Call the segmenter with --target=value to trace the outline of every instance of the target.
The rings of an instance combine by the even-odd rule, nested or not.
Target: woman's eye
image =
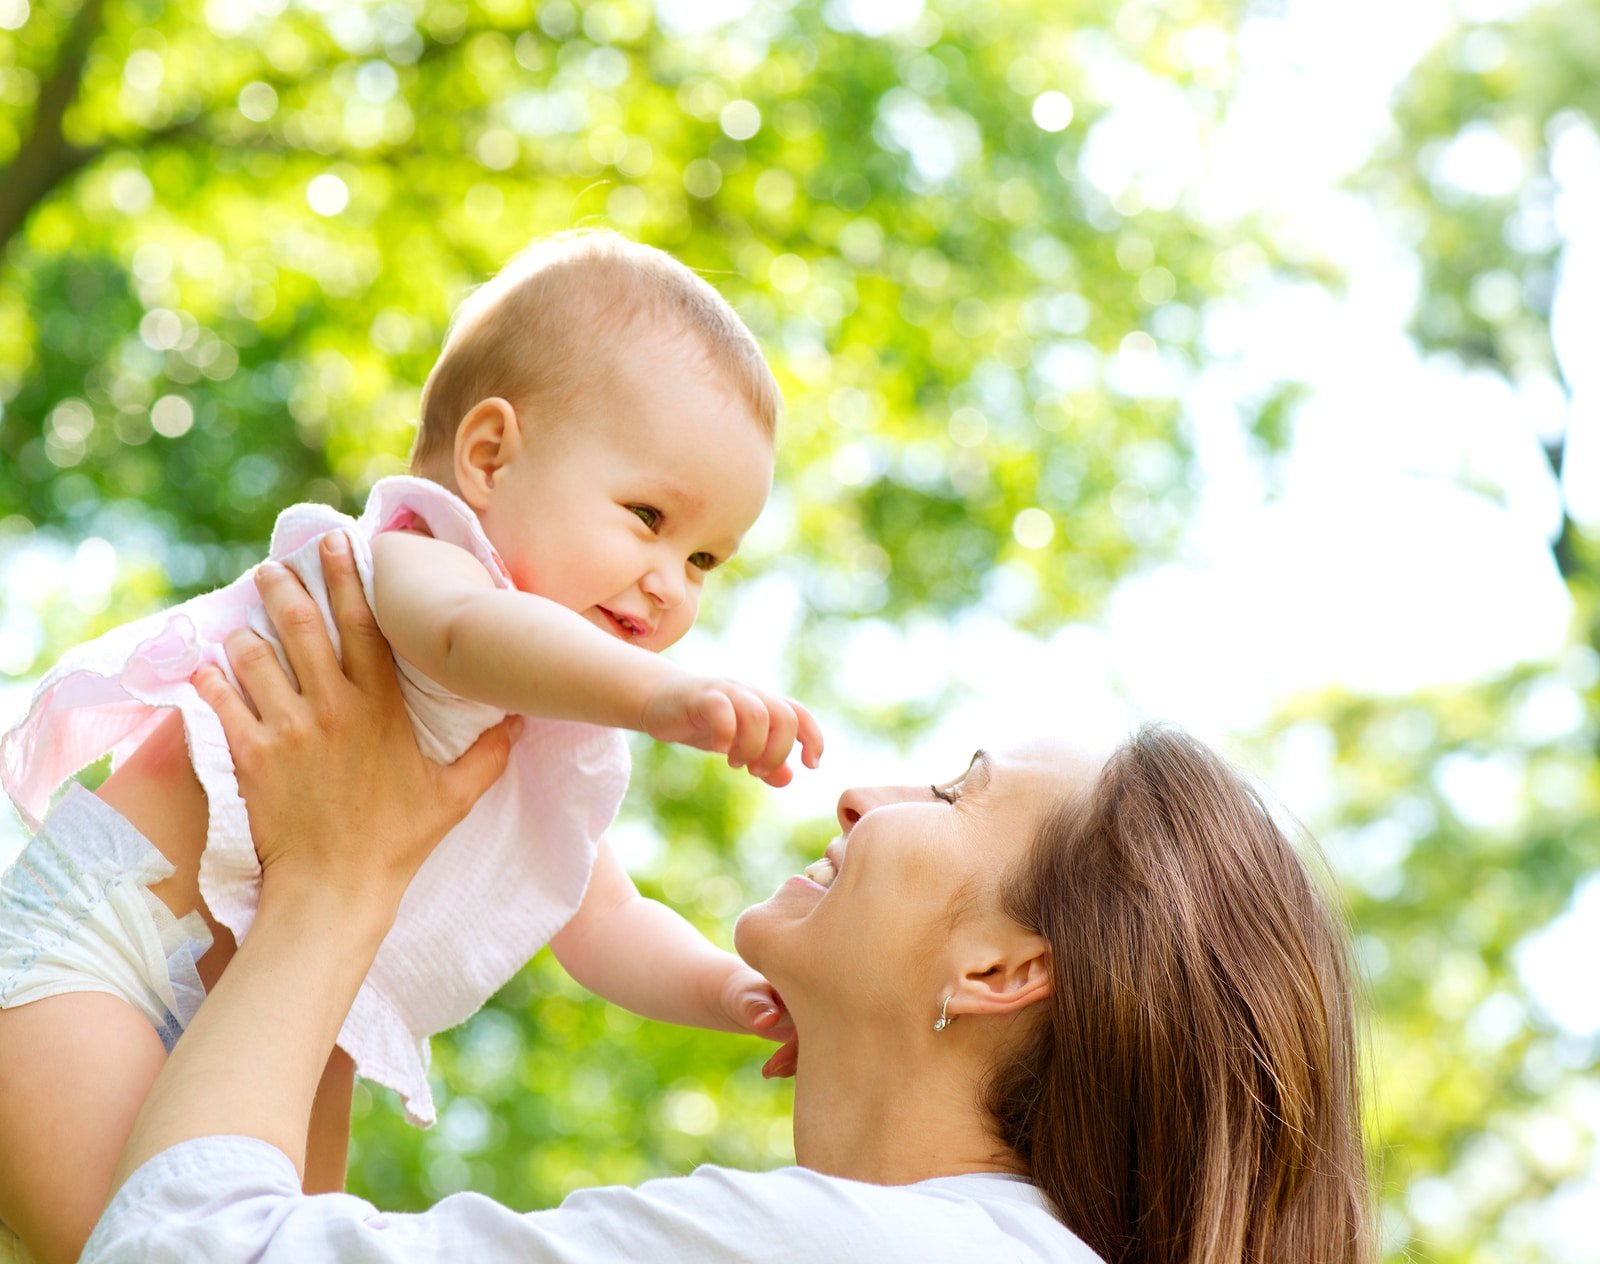
[[[629,505],[628,509],[636,515],[648,527],[653,530],[659,525],[662,515],[659,510],[651,506],[639,504],[641,505]]]
[[[719,564],[717,558],[706,552],[697,552],[689,556],[689,563],[697,569],[703,571],[708,571],[715,568]]]

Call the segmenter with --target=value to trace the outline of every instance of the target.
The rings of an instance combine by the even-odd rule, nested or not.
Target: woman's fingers
[[[298,681],[300,692],[325,696],[337,686],[341,676],[340,667],[326,632],[321,612],[296,575],[281,564],[268,561],[257,568],[255,583],[267,615],[276,632],[290,667]],[[262,700],[251,683],[240,678],[259,704]]]
[[[230,749],[237,753],[253,735],[260,722],[244,700],[228,681],[221,669],[208,664],[196,674],[192,682],[199,696],[217,715]]]
[[[258,714],[268,723],[280,724],[291,715],[300,703],[295,684],[285,672],[272,647],[256,633],[247,629],[239,629],[228,636],[223,646],[235,676]]]
[[[394,670],[392,653],[373,616],[357,571],[348,538],[343,531],[331,531],[323,539],[320,546],[322,564],[335,624],[339,632],[345,675],[364,691],[394,687]]]
[[[463,817],[481,795],[504,772],[511,747],[524,729],[524,721],[520,716],[510,715],[498,725],[485,731],[470,748],[440,774],[445,795],[451,801],[461,805],[460,813]]]

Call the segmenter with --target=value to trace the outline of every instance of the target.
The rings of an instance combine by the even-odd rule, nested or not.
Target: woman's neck
[[[984,1064],[969,1047],[947,1035],[923,1040],[920,1033],[897,1048],[881,1047],[855,1033],[847,1039],[832,1039],[809,1030],[800,1044],[795,1093],[794,1136],[798,1164],[831,1175],[883,1185],[907,1184],[936,1177],[984,1172],[1026,1174],[1026,1168],[995,1135],[979,1097]]]

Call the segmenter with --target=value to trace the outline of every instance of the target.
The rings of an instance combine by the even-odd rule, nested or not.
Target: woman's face
[[[1104,755],[1058,742],[1037,742],[1015,748],[977,751],[967,769],[948,769],[932,784],[853,788],[839,798],[837,815],[841,832],[806,876],[791,877],[766,901],[745,911],[734,935],[740,954],[770,979],[802,1019],[812,1000],[855,1016],[928,1014],[952,971],[1008,922],[1001,907],[1002,881],[1029,850],[1045,812],[1092,787]]]

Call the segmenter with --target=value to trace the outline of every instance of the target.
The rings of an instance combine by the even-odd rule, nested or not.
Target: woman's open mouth
[[[830,888],[837,876],[838,871],[832,859],[827,855],[807,866],[804,872],[805,877],[824,889]]]

